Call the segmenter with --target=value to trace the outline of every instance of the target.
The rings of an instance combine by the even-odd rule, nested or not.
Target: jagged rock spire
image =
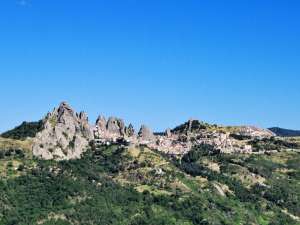
[[[138,133],[139,138],[143,140],[149,140],[149,141],[154,139],[154,135],[152,131],[145,125],[142,125]]]
[[[113,142],[118,143],[124,141],[135,145],[144,144],[151,148],[166,152],[169,154],[177,154],[181,155],[190,150],[192,146],[202,144],[208,144],[213,146],[223,152],[252,152],[251,147],[240,141],[233,138],[232,134],[249,138],[265,137],[267,138],[275,135],[270,131],[250,126],[242,126],[230,129],[223,127],[220,129],[198,120],[192,119],[177,127],[172,130],[168,129],[164,133],[157,133],[155,136],[149,127],[142,125],[136,136],[132,123],[127,127],[122,119],[111,117],[107,119],[103,116],[99,116],[93,130],[88,121],[88,115],[84,112],[76,113],[67,102],[63,102],[43,119],[43,130],[39,132],[34,140],[33,149],[33,154],[44,159],[56,159],[58,160],[79,158],[83,152],[87,149],[88,143],[92,140],[98,141],[102,143],[109,143]]]
[[[108,132],[112,134],[123,136],[125,133],[125,125],[123,120],[115,117],[110,117],[107,122],[107,127],[106,127]]]
[[[70,107],[68,103],[62,102],[57,109],[54,109],[54,111],[46,116],[44,120],[44,130],[38,133],[34,141],[33,148],[33,154],[36,156],[41,157],[45,159],[54,159],[58,160],[79,158],[83,151],[87,148],[89,140],[93,139],[93,134],[90,126],[88,122],[88,118],[86,114],[82,112],[78,114]]]
[[[71,117],[74,117],[74,110],[67,104],[69,103],[63,102],[59,105],[59,106],[57,110],[57,121],[62,123],[66,122],[62,120],[64,120],[66,116],[67,115]],[[55,109],[54,113],[56,111]]]

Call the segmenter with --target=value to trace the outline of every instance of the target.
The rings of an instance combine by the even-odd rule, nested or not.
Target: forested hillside
[[[180,225],[205,224],[299,224],[300,208],[300,171],[299,167],[300,157],[299,153],[293,152],[281,152],[267,155],[223,154],[216,153],[212,147],[205,145],[196,147],[181,159],[171,158],[143,146],[126,148],[118,145],[113,145],[96,148],[90,148],[81,159],[60,162],[39,160],[32,157],[30,151],[21,149],[13,151],[12,147],[0,150],[1,155],[0,164],[0,224],[7,225],[17,224],[24,225],[41,224],[45,225],[56,224],[114,224],[127,225],[147,224],[151,225],[168,224]]]

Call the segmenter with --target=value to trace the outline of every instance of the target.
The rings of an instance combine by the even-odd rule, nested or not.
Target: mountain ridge
[[[222,126],[203,122],[195,119],[191,119],[184,123],[172,129],[166,129],[166,132],[156,133],[152,132],[146,125],[142,125],[140,129],[136,130],[131,124],[127,125],[122,119],[115,117],[106,118],[100,115],[94,124],[90,124],[87,114],[84,112],[77,113],[67,102],[62,102],[59,106],[45,116],[35,127],[28,137],[33,139],[33,154],[44,159],[51,159],[62,160],[80,158],[82,154],[88,147],[94,143],[104,145],[115,143],[116,144],[121,143],[130,146],[144,145],[152,149],[155,149],[165,154],[181,157],[188,152],[195,146],[202,144],[208,144],[213,146],[219,151],[223,153],[262,153],[268,151],[276,151],[282,148],[296,148],[298,145],[289,140],[280,140],[271,130],[250,126]],[[11,130],[12,134],[24,135],[18,131],[24,129],[21,124],[21,129]]]
[[[68,103],[63,102],[43,119],[43,130],[37,133],[34,139],[33,152],[36,156],[46,159],[55,159],[59,160],[79,158],[91,142],[97,142],[97,144],[118,143],[118,142],[130,145],[145,145],[152,149],[156,149],[170,155],[183,155],[189,151],[193,146],[201,144],[210,144],[223,153],[232,153],[236,152],[247,153],[251,153],[253,150],[250,140],[258,138],[270,138],[276,135],[269,130],[251,126],[229,127],[208,124],[198,120],[191,119],[185,123],[172,129],[168,129],[162,134],[153,133],[146,125],[142,125],[137,133],[131,124],[126,126],[124,121],[120,118],[112,117],[106,118],[100,115],[94,125],[90,124],[86,113],[82,112],[78,113],[73,110]],[[249,141],[247,142],[240,140],[243,138]]]
[[[296,130],[288,129],[277,127],[273,127],[271,128],[267,128],[270,130],[274,133],[279,136],[286,137],[296,137],[300,136],[300,130]]]

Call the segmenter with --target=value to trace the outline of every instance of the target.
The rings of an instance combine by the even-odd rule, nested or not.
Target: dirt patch
[[[227,195],[228,194],[234,195],[232,194],[234,194],[233,191],[231,191],[227,185],[216,182],[214,183],[213,184],[214,187],[221,196],[226,197]]]
[[[186,193],[191,192],[191,189],[181,181],[177,179],[169,185],[171,186],[171,187],[173,191],[179,190]]]
[[[67,221],[67,219],[65,215],[64,214],[60,214],[50,213],[47,217],[47,218],[36,222],[38,223],[36,224],[40,225],[46,223],[48,221],[53,220],[57,221],[60,220]]]
[[[211,161],[207,159],[203,159],[205,160],[202,160],[202,162],[204,165],[205,166],[209,169],[215,172],[220,173],[220,165],[218,163]]]
[[[195,178],[196,180],[200,186],[202,188],[206,187],[208,184],[208,179],[200,176],[196,176]]]

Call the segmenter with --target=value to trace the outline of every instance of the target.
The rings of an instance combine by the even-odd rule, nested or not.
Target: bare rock
[[[138,137],[143,140],[148,141],[152,141],[156,138],[155,137],[152,131],[147,126],[143,125],[142,125],[138,134]]]
[[[276,136],[273,132],[267,129],[264,129],[253,126],[241,126],[243,127],[239,127],[239,129],[237,133],[239,135],[252,137],[261,138],[266,138]]]
[[[111,116],[108,120],[107,124],[107,128],[106,126],[108,132],[112,134],[114,134],[118,136],[123,136],[125,133],[125,125],[123,120],[118,118],[112,117]]]
[[[100,133],[102,133],[106,132],[107,122],[104,116],[99,116],[97,120],[96,121],[96,125],[98,129],[99,134]]]
[[[38,133],[34,140],[33,149],[33,154],[40,158],[46,159],[65,160],[79,158],[86,149],[90,140],[93,139],[93,135],[92,130],[88,122],[87,115],[84,113],[77,114],[66,102],[60,104],[59,109],[54,109],[54,111],[46,116],[44,120],[44,129]]]
[[[84,137],[85,137],[89,140],[92,140],[94,137],[91,127],[89,123],[88,117],[86,113],[84,112],[80,112],[79,117],[78,115],[79,120],[79,124]]]

